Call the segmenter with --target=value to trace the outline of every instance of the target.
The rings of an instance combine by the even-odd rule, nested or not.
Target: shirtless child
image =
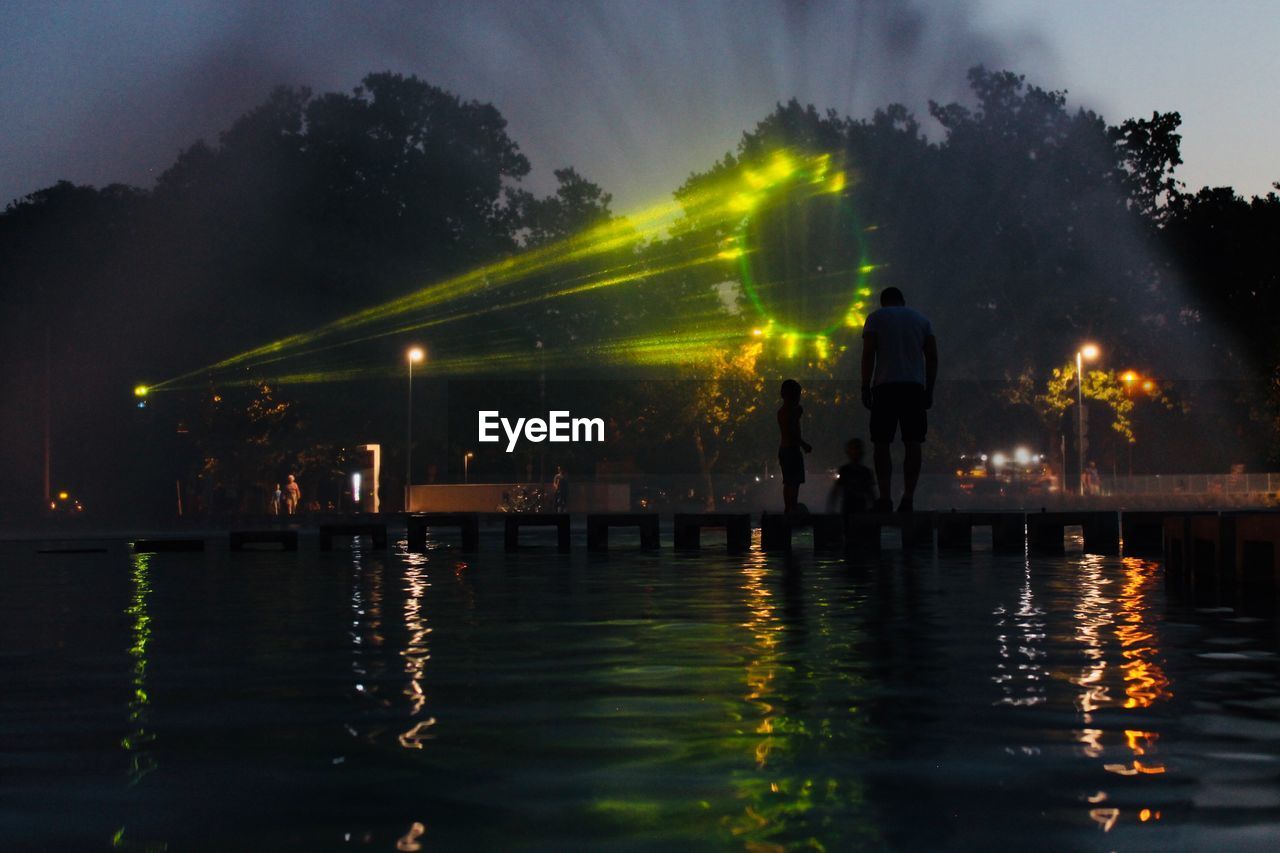
[[[782,383],[780,394],[783,402],[777,413],[777,419],[780,431],[780,445],[778,456],[783,480],[784,512],[791,513],[797,511],[799,486],[805,482],[803,453],[811,453],[812,447],[802,439],[800,423],[804,408],[799,404],[802,388],[796,380],[789,379]]]

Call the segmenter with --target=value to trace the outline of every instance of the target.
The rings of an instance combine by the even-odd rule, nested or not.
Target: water
[[[36,555],[32,544],[7,544],[0,554],[0,647],[5,689],[0,695],[0,847],[172,849],[749,849],[1271,849],[1280,825],[1280,698],[1275,621],[1171,600],[1156,562],[1079,556],[1026,561],[985,552],[956,560],[898,554],[853,563],[798,552],[796,557],[614,553],[606,559],[534,551],[506,557],[487,539],[475,559],[440,549],[423,556],[362,552],[245,553],[130,555],[117,542],[106,554]]]

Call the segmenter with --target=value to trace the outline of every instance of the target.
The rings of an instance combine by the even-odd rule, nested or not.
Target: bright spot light
[[[425,353],[423,349],[419,347],[413,347],[407,351],[407,358],[410,363],[417,363],[423,361],[425,357]]]
[[[58,499],[63,500],[67,500],[69,497],[69,493],[65,491],[60,491],[58,494]]]
[[[149,389],[146,385],[142,385],[140,384],[134,388],[134,395],[140,398],[147,396]]]
[[[357,472],[352,474],[351,478],[352,484],[352,488],[353,502],[358,504],[361,499],[361,485],[362,477],[361,473]]]
[[[987,454],[982,454],[980,458],[981,458],[981,461],[985,462],[989,459]]]
[[[1129,370],[1121,374],[1121,378],[1125,383],[1131,384],[1137,381],[1140,377],[1134,370]]]
[[[756,328],[751,331],[753,336],[759,337],[763,335],[763,330],[759,328]]]
[[[998,468],[1006,464],[1007,460],[1005,454],[998,452],[991,457],[992,464]]]
[[[1014,450],[1015,461],[1020,465],[1026,466],[1031,460],[1031,455],[1028,449],[1024,447],[1020,447]]]
[[[837,173],[830,182],[829,189],[831,193],[839,193],[843,191],[846,185],[846,180],[843,173]]]
[[[1080,350],[1080,353],[1083,359],[1091,361],[1097,359],[1100,353],[1099,347],[1094,344],[1090,343],[1082,346]]]
[[[1155,383],[1151,380],[1147,380],[1143,382],[1142,386],[1145,391],[1150,392],[1154,391],[1155,387]]]

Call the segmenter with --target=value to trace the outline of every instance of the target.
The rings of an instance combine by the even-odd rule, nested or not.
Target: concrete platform
[[[131,542],[132,550],[136,553],[184,552],[201,552],[205,550],[205,540],[201,538],[182,538],[158,539],[136,539]]]
[[[749,550],[751,537],[751,517],[749,513],[678,513],[673,516],[674,546],[679,549],[697,549],[701,547],[700,539],[701,531],[705,528],[723,528],[726,533],[726,547],[730,553]]]
[[[990,527],[992,531],[992,546],[994,551],[1009,552],[1023,552],[1026,545],[1025,512],[937,512],[935,519],[937,534],[937,544],[940,551],[967,552],[972,551],[972,533],[974,527]]]
[[[229,535],[229,546],[231,551],[241,551],[246,550],[246,546],[252,544],[278,544],[285,551],[298,551],[298,531],[293,529],[275,529],[273,530],[253,530],[231,531]]]
[[[519,532],[522,527],[555,527],[557,534],[557,550],[561,553],[568,553],[570,549],[570,515],[566,513],[509,513],[504,516],[504,549],[509,552],[519,550]]]
[[[371,541],[371,548],[384,550],[388,548],[387,526],[382,522],[351,521],[351,522],[328,523],[319,525],[319,550],[324,551],[331,551],[333,547],[333,537],[338,536],[368,536]]]
[[[411,514],[406,517],[407,537],[407,547],[410,552],[420,553],[426,550],[427,532],[429,528],[458,528],[461,539],[461,549],[465,551],[477,551],[479,547],[479,514],[475,512],[428,512]]]
[[[588,551],[608,551],[608,532],[611,527],[635,527],[639,529],[641,549],[650,550],[659,548],[659,516],[655,513],[591,513],[586,516]]]
[[[812,530],[813,546],[816,550],[841,547],[844,540],[844,517],[838,514],[815,514],[811,513],[790,515],[765,512],[761,517],[761,549],[767,551],[790,551],[792,546],[792,531],[799,529],[808,529]]]

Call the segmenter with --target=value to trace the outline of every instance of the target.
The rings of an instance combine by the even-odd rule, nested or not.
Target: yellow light
[[[840,193],[845,189],[846,183],[844,174],[842,173],[837,173],[830,183],[829,188],[830,192],[835,193]]]
[[[1152,392],[1155,388],[1155,383],[1151,380],[1145,380],[1142,385],[1143,390],[1148,392]]]
[[[730,260],[740,257],[743,253],[741,247],[735,247],[723,250],[718,253],[718,258]]]
[[[60,491],[58,494],[58,498],[61,500],[67,500],[69,497],[69,493],[65,491]]]
[[[763,330],[759,328],[752,329],[753,336],[759,337],[763,335]]]
[[[413,347],[407,351],[407,358],[410,363],[417,363],[423,361],[425,357],[425,354],[423,349],[419,347]]]
[[[775,157],[768,169],[769,176],[776,180],[784,178],[791,174],[795,168],[790,158],[783,153],[779,152]]]
[[[1100,354],[1099,348],[1095,344],[1089,343],[1082,346],[1080,350],[1080,353],[1084,360],[1092,361],[1098,358]]]
[[[732,200],[730,205],[733,210],[744,212],[748,212],[752,210],[757,202],[755,196],[744,194],[738,194]]]
[[[134,388],[134,395],[140,398],[147,396],[149,390],[146,385],[139,385]]]

